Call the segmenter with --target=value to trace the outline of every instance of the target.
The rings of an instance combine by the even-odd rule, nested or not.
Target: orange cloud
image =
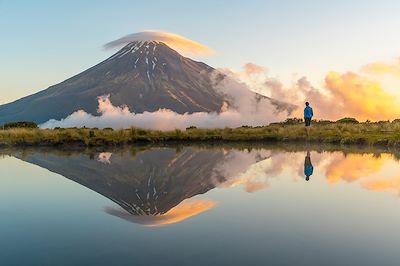
[[[396,64],[397,63],[393,64],[382,62],[376,62],[365,65],[361,69],[362,71],[370,74],[381,75],[391,75],[395,77],[400,77],[400,62]]]
[[[334,120],[348,116],[363,120],[390,120],[398,117],[400,112],[400,105],[397,100],[396,97],[386,92],[378,81],[372,80],[352,72],[343,73],[333,72],[326,73],[324,88],[317,88],[312,85],[305,76],[299,79],[290,87],[286,88],[279,80],[272,78],[265,78],[264,86],[258,91],[264,91],[268,89],[272,98],[284,100],[301,107],[294,112],[296,116],[302,116],[302,107],[305,101],[309,101],[313,107],[317,119],[329,119]]]
[[[264,67],[253,63],[249,63],[245,64],[243,68],[244,68],[244,73],[248,75],[257,74],[266,74],[268,72],[267,68]]]
[[[333,159],[331,163],[327,166],[326,171],[326,177],[329,183],[333,183],[341,181],[353,182],[363,177],[376,173],[380,171],[383,165],[386,160],[390,159],[389,155],[382,154],[379,158],[375,157],[371,154],[359,155],[361,154],[350,154],[344,157],[337,155],[332,155]]]
[[[364,181],[362,184],[366,189],[374,191],[389,191],[393,192],[398,193],[400,192],[400,176],[395,176],[397,177],[387,178],[382,178]]]
[[[400,107],[396,101],[396,98],[384,91],[379,82],[372,80],[350,72],[343,74],[335,72],[329,72],[325,79],[326,87],[331,95],[336,104],[336,109],[342,116],[352,116],[362,120],[370,119],[371,120],[381,120],[392,119],[398,117],[400,112]]]
[[[154,219],[152,223],[147,224],[147,226],[155,226],[166,225],[180,222],[189,218],[195,216],[208,210],[212,208],[216,205],[214,201],[208,200],[198,200],[190,199],[182,202],[178,205],[170,210],[166,213],[157,217],[157,219]]]
[[[214,54],[214,50],[204,45],[189,39],[180,35],[168,32],[154,31],[146,31],[127,35],[121,38],[108,43],[103,46],[107,49],[110,49],[122,46],[134,41],[157,41],[165,43],[173,49],[181,53],[188,55],[198,55],[202,56]]]

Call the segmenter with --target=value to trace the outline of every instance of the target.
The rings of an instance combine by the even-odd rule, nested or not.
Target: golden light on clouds
[[[361,68],[362,71],[366,73],[377,75],[392,75],[392,76],[400,78],[400,62],[398,63],[391,63],[379,62],[375,62],[366,65]]]
[[[156,216],[154,220],[145,226],[158,226],[171,224],[180,222],[189,218],[195,216],[208,210],[215,207],[216,203],[214,201],[202,199],[189,199],[182,202],[178,205],[170,210],[166,213],[162,215]]]
[[[372,120],[385,120],[397,118],[400,113],[400,108],[396,98],[385,91],[381,86],[379,82],[375,81],[351,72],[342,74],[335,72],[329,72],[325,79],[326,87],[332,96],[332,100],[336,102],[336,107],[342,114],[342,116],[351,116],[363,120],[369,119]]]
[[[186,199],[176,206],[163,214],[147,215],[135,215],[131,214],[124,210],[120,208],[106,208],[106,212],[111,215],[118,217],[131,222],[141,224],[145,226],[152,227],[167,225],[176,223],[181,222],[189,218],[200,214],[212,208],[216,205],[215,201],[210,200],[206,199]]]
[[[243,67],[243,71],[235,71],[227,69],[228,73],[233,75],[246,84],[254,91],[292,104],[298,107],[293,116],[302,117],[304,102],[309,101],[314,109],[316,115],[316,119],[323,119],[336,120],[345,117],[354,117],[361,121],[370,120],[374,121],[381,120],[390,120],[400,117],[400,103],[396,96],[386,91],[379,81],[353,72],[349,72],[341,73],[333,71],[327,73],[324,78],[324,82],[322,87],[316,87],[304,76],[294,81],[290,86],[286,86],[278,79],[269,76],[267,68],[252,63],[248,63]],[[389,72],[400,76],[400,65],[372,64],[365,68],[371,71]]]
[[[201,56],[205,56],[213,54],[214,50],[209,47],[205,45],[187,38],[180,35],[168,32],[156,31],[145,31],[128,35],[108,43],[103,46],[107,49],[119,48],[131,42],[138,41],[156,41],[165,43],[173,49],[177,51],[186,55]]]
[[[384,163],[388,158],[388,156],[382,155],[381,157],[377,158],[370,154],[361,155],[359,154],[350,154],[344,157],[344,156],[336,154],[332,154],[333,159],[331,163],[327,165],[326,172],[326,178],[329,183],[335,183],[340,181],[344,181],[351,182],[358,180],[358,179],[379,171]]]
[[[370,154],[350,154],[346,156],[338,154],[333,154],[330,162],[326,167],[326,171],[325,173],[327,181],[331,184],[342,181],[359,183],[362,187],[371,191],[380,192],[391,192],[396,194],[400,194],[400,177],[397,173],[399,172],[399,162],[393,159],[392,155],[384,153],[377,156]]]
[[[244,68],[244,72],[248,75],[259,74],[263,74],[268,72],[267,68],[253,63],[246,63],[243,68]]]
[[[369,190],[376,191],[390,191],[395,193],[399,193],[400,191],[400,176],[394,176],[396,177],[384,178],[378,178],[362,182],[363,187],[364,187]]]

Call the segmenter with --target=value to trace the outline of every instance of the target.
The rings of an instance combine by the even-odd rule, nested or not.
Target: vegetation
[[[27,121],[23,121],[21,122],[10,122],[3,125],[3,129],[20,128],[38,128],[38,125],[36,123]]]
[[[354,118],[350,118],[346,117],[347,118],[343,118],[336,121],[338,123],[346,123],[353,124],[357,124],[360,122]]]
[[[67,145],[90,146],[100,146],[109,145],[113,146],[137,143],[207,142],[254,142],[258,143],[281,142],[305,142],[317,144],[350,144],[393,147],[400,148],[400,122],[396,120],[392,122],[385,121],[379,122],[349,123],[345,122],[315,121],[311,129],[311,135],[307,137],[303,125],[300,120],[292,120],[261,127],[253,127],[245,126],[238,128],[210,129],[202,129],[194,127],[190,127],[185,130],[162,131],[134,128],[121,130],[105,129],[73,128],[66,129],[60,128],[56,129],[20,128],[11,128],[0,130],[0,146],[48,146]]]

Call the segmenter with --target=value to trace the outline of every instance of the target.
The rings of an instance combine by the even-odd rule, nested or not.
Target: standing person
[[[306,106],[304,110],[304,114],[305,126],[307,136],[309,136],[310,132],[311,121],[313,116],[313,109],[309,106],[309,102],[306,102],[305,104]]]

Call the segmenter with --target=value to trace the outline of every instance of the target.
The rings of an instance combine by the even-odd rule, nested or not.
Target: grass
[[[400,122],[396,122],[358,123],[323,122],[314,124],[311,129],[311,134],[307,138],[303,125],[299,123],[277,123],[262,127],[250,127],[215,129],[207,129],[189,128],[185,130],[163,131],[147,130],[135,128],[119,130],[78,128],[62,129],[12,128],[0,130],[0,146],[52,146],[67,145],[90,146],[115,146],[138,143],[160,143],[183,142],[271,142],[275,143],[282,142],[300,142],[334,144],[350,144],[393,147],[400,148]]]

